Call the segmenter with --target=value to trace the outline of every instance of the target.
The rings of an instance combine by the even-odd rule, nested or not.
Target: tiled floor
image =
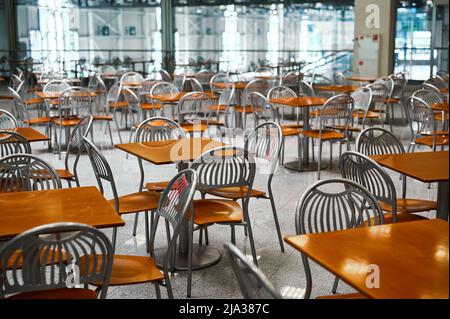
[[[303,267],[299,253],[285,244],[286,251],[282,253],[279,247],[269,201],[252,199],[249,208],[260,267],[277,288],[284,289],[289,287],[304,288],[306,284]],[[283,236],[295,234],[294,218],[296,204],[307,187],[317,181],[316,172],[300,172],[291,171],[279,166],[273,181],[273,190]],[[228,260],[224,257],[213,267],[193,272],[192,298],[242,298],[239,289]],[[127,160],[125,153],[110,146],[109,138],[99,126],[95,124],[94,141],[101,149],[112,167],[120,195],[138,191],[139,175],[137,160],[131,155]],[[127,224],[118,231],[117,253],[145,255],[145,240],[143,218],[140,219],[137,236],[132,236],[134,215],[123,216]],[[155,292],[151,283],[133,286],[111,287],[108,294],[108,298],[155,298]],[[321,267],[312,263],[313,283],[312,297],[331,294],[334,277]],[[150,181],[167,180],[176,173],[175,165],[157,166],[145,163],[146,179]],[[433,184],[429,190],[426,185],[408,178],[408,197],[435,199],[437,186]],[[209,228],[210,245],[222,251],[222,244],[230,241],[230,227],[217,225]],[[46,143],[38,142],[32,144],[33,152],[58,168],[62,168],[64,164],[63,157],[59,161],[57,155],[48,152]],[[87,156],[83,155],[80,161],[79,174],[82,185],[97,185]],[[186,273],[180,272],[172,280],[175,297],[186,298]],[[286,142],[286,162],[296,159],[297,147],[296,137],[287,137]],[[251,257],[248,239],[241,228],[237,228],[237,246]],[[338,156],[338,145],[334,150],[334,163],[332,172],[328,169],[323,171],[322,179],[340,176],[337,166]],[[410,137],[409,127],[402,125],[395,125],[394,132],[407,145]],[[260,173],[256,175],[255,187],[264,189],[266,175]],[[160,227],[156,242],[164,245],[165,239],[164,227]],[[342,282],[337,290],[341,293],[354,291]],[[323,160],[327,163],[329,151],[328,146],[324,148]],[[400,182],[397,174],[392,173],[393,179],[400,190]],[[0,101],[0,108],[10,109],[7,101]],[[129,132],[122,131],[124,141],[128,141]],[[118,143],[117,133],[113,131],[115,143]],[[106,197],[111,197],[111,193],[107,190]],[[196,233],[194,241],[199,237]],[[164,298],[166,292],[162,289]],[[434,217],[433,211],[429,216]]]

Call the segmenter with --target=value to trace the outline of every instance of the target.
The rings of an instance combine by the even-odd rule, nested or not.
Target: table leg
[[[215,264],[221,259],[221,255],[218,249],[211,247],[207,245],[203,246],[204,245],[193,244],[192,251],[192,268],[193,270],[205,268]],[[188,221],[184,219],[181,229],[178,248],[175,259],[175,270],[187,270],[188,268],[189,233],[188,225]],[[157,266],[162,266],[162,262],[166,251],[166,249],[159,249],[155,251],[156,259]],[[178,172],[188,168],[188,163],[180,162],[178,165]]]
[[[296,161],[290,162],[285,164],[285,167],[292,170],[301,171],[316,171],[318,168],[318,163],[314,163],[309,161],[309,137],[303,137],[303,148],[302,150],[303,158]],[[310,122],[309,124],[310,119],[309,114],[310,112],[309,107],[303,108],[303,130],[310,130]],[[325,164],[321,164],[321,169],[325,169],[327,167]],[[301,165],[300,163],[301,160]]]
[[[437,206],[438,204],[437,213],[437,218],[440,218],[448,221],[449,217],[449,181],[442,181],[438,183]]]

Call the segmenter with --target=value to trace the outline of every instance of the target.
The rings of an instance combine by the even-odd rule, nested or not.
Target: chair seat
[[[162,192],[167,186],[169,182],[170,181],[163,181],[159,182],[150,182],[145,184],[145,188],[149,191],[151,191]]]
[[[248,187],[244,186],[236,187],[228,187],[216,189],[208,190],[205,192],[211,195],[225,198],[230,199],[238,199],[245,198],[248,191]],[[265,192],[254,189],[252,189],[250,195],[250,197],[256,197],[254,198],[263,197],[267,194]]]
[[[186,124],[182,124],[181,126],[185,131],[189,133],[196,132],[203,132],[207,130],[207,125],[204,123],[197,124],[195,123],[184,123]]]
[[[426,145],[432,147],[433,145],[433,136],[424,136],[426,137],[421,137],[416,139],[415,142],[417,144]],[[435,145],[437,146],[448,145],[449,143],[449,136],[436,136],[436,140]]]
[[[343,139],[345,137],[343,133],[337,131],[331,130],[322,130],[321,135],[319,130],[305,130],[307,131],[303,131],[303,135],[308,137],[313,138],[319,139],[320,138],[323,140],[339,139]]]
[[[144,110],[160,110],[162,106],[161,103],[141,103],[141,109]]]
[[[51,117],[36,117],[35,118],[31,118],[28,120],[26,120],[22,121],[26,124],[31,125],[43,124],[50,123],[52,121]]]
[[[74,175],[68,170],[64,169],[56,169],[56,173],[57,173],[60,179],[69,180],[70,180],[74,179]]]
[[[199,200],[193,200],[194,210],[194,223],[198,225],[205,225],[222,222],[227,223],[242,222],[243,218],[243,214],[242,210],[240,206],[237,202],[233,200],[211,199],[204,199]]]
[[[23,102],[27,105],[40,104],[44,103],[44,99],[40,98],[29,98],[31,99],[27,99]]]
[[[397,212],[406,213],[421,212],[435,210],[437,209],[437,203],[434,201],[419,199],[400,198],[402,199],[397,199]],[[386,203],[380,202],[380,206],[383,211],[392,212],[392,206]]]
[[[314,299],[368,299],[367,297],[360,293],[354,293],[350,294],[338,294],[323,296],[318,296]]]
[[[116,108],[124,108],[128,106],[128,103],[125,101],[121,101],[119,102],[110,102],[108,103],[109,107]]]
[[[56,118],[52,120],[55,125],[63,126],[66,127],[71,126],[75,126],[80,122],[80,118],[76,117],[72,118],[62,119]]]
[[[17,294],[12,296],[8,297],[8,299],[97,299],[97,296],[94,290],[89,289],[73,288],[64,288],[62,289],[56,289],[41,291],[26,292]]]
[[[302,131],[301,129],[292,127],[287,127],[283,126],[281,127],[282,135],[283,136],[290,136],[299,135]]]
[[[443,118],[442,113],[435,113],[435,117],[434,115],[436,121],[441,121],[443,120],[448,121],[449,119],[449,113],[445,113],[445,115]]]
[[[94,115],[93,118],[94,121],[112,121],[113,119],[113,117],[108,115]]]
[[[423,131],[419,133],[422,135],[428,135],[433,136],[434,134],[438,135],[449,135],[449,131],[440,130],[436,130],[438,131],[434,131],[436,132],[434,133],[431,131]]]
[[[360,132],[361,130],[360,128],[346,125],[332,125],[328,126],[328,125],[325,127],[335,130],[340,131],[344,131],[346,130],[350,132]]]
[[[386,101],[386,103],[391,104],[395,104],[400,103],[400,99],[396,98],[388,98],[384,101]]]
[[[13,97],[8,95],[0,95],[0,100],[13,100]]]
[[[352,116],[355,118],[362,119],[366,118],[367,119],[378,119],[380,118],[380,114],[379,112],[369,111],[366,113],[362,111],[357,111],[352,114]]]
[[[137,284],[149,282],[160,281],[164,279],[164,274],[157,267],[154,259],[147,256],[116,255],[115,255],[114,254],[112,269],[109,281],[109,286]]]
[[[151,211],[156,209],[160,198],[160,193],[156,192],[145,191],[143,192],[139,192],[119,197],[119,214],[124,214],[141,212],[146,211]],[[114,208],[114,200],[109,200],[109,202]]]

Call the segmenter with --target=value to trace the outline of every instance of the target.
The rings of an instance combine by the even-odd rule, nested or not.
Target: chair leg
[[[339,277],[336,276],[334,282],[332,290],[333,295],[334,294],[336,294],[339,282]]]
[[[235,226],[233,225],[229,226],[231,227],[231,242],[234,246],[236,243],[235,230]]]
[[[107,126],[111,142],[111,145],[114,146],[114,143],[112,135],[111,127],[109,121],[107,121]]]
[[[192,219],[189,224],[189,239],[188,258],[188,269],[187,288],[187,297],[189,298],[191,297],[192,283],[192,256],[193,236],[193,224]]]
[[[117,227],[115,227],[113,228],[112,241],[113,253],[115,253],[116,244],[117,234]]]
[[[117,121],[117,119],[114,111],[113,115],[114,121],[118,134],[120,143],[124,143],[122,141],[122,137],[121,137],[119,125]]]
[[[321,166],[322,150],[323,143],[321,139],[319,142],[319,146],[318,163],[318,180],[320,180]]]
[[[135,237],[136,236],[137,228],[138,223],[139,213],[136,213],[135,216],[134,222],[133,231],[132,235]]]
[[[205,227],[204,231],[205,233],[205,244],[208,245],[209,245],[209,238],[208,231],[208,227]]]
[[[271,193],[269,196],[269,198],[271,205],[274,219],[276,227],[278,238],[280,246],[282,252],[284,252],[284,246],[281,232],[277,214],[276,209],[276,207]]]
[[[155,283],[154,285],[155,287],[155,291],[157,299],[161,299],[161,293],[159,283]]]
[[[333,144],[331,140],[330,141],[330,155],[329,159],[330,171],[331,171],[333,167],[332,166],[333,162],[332,164],[333,157],[332,155],[333,147],[332,149]]]
[[[253,235],[251,227],[250,219],[247,211],[247,217],[246,224],[248,228],[249,239],[252,253],[254,265],[258,265],[257,257],[256,252]]]
[[[146,248],[147,253],[151,252],[150,251],[149,236],[150,235],[149,232],[148,214],[148,211],[146,211],[145,214],[145,226]],[[153,224],[152,227],[153,229]]]

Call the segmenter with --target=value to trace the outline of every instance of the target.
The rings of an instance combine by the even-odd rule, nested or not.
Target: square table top
[[[380,165],[425,183],[428,183],[444,181],[448,181],[449,177],[449,151],[440,151],[438,152],[422,152],[398,154],[375,155],[369,156]]]
[[[28,142],[47,141],[49,140],[49,137],[43,134],[35,129],[31,127],[19,127],[12,130],[20,134],[26,138]]]
[[[449,224],[445,221],[437,219],[430,220],[365,227],[340,231],[284,237],[287,243],[336,275],[369,298],[391,299],[404,298],[449,298]],[[375,265],[379,270],[379,288],[366,285]]]
[[[183,161],[190,161],[194,160],[200,156],[206,151],[225,145],[224,143],[206,138],[200,138],[185,138],[178,140],[143,142],[119,144],[115,145],[115,147],[144,160],[148,161],[154,164],[159,165],[175,163]]]
[[[111,204],[107,201],[96,187],[81,187],[39,191],[22,192],[0,193],[0,238],[11,238],[27,230],[40,225],[57,222],[74,222],[86,224],[98,228],[105,228],[121,226],[125,225],[125,223]]]
[[[296,107],[302,107],[319,106],[323,105],[326,101],[326,99],[321,97],[315,97],[303,96],[305,97],[285,98],[281,98],[271,99],[270,102],[287,106]]]
[[[360,88],[359,86],[349,85],[315,85],[313,87],[315,91],[329,91],[333,92],[350,93],[355,91]]]
[[[241,90],[245,89],[245,88],[249,82],[239,81],[240,82],[236,82],[232,83],[234,85],[236,91],[237,90]],[[217,82],[218,83],[213,83],[213,87],[214,86],[220,89],[226,89],[231,83],[227,83]]]
[[[347,77],[346,79],[350,81],[359,82],[374,82],[378,79],[374,77],[360,77],[354,76],[356,77]]]

